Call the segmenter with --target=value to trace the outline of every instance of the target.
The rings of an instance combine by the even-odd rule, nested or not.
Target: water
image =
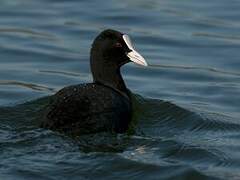
[[[210,1],[184,0],[180,1],[156,0],[145,1],[127,0],[86,1],[68,0],[0,0],[0,135],[0,179],[10,180],[15,179],[147,179],[240,179],[240,110],[240,83],[239,62],[240,52],[239,14],[240,2],[236,0],[214,0]],[[112,28],[129,34],[138,50],[147,60],[150,65],[147,69],[131,64],[126,65],[122,70],[127,85],[136,95],[135,133],[130,136],[126,135],[119,135],[99,134],[82,137],[76,140],[51,131],[39,128],[37,119],[40,109],[48,102],[48,96],[67,85],[92,81],[89,69],[89,50],[93,39],[102,29]]]

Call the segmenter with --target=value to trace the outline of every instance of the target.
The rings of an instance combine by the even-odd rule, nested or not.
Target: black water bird
[[[62,89],[53,96],[47,108],[41,127],[66,133],[72,135],[79,135],[107,131],[119,133],[125,133],[131,120],[132,110],[132,106],[130,92],[127,88],[121,75],[120,69],[122,65],[132,61],[140,65],[147,66],[147,64],[143,57],[135,50],[128,35],[121,33],[117,31],[108,29],[100,33],[93,42],[90,54],[90,60],[91,70],[93,77],[93,81],[92,83],[69,86]]]

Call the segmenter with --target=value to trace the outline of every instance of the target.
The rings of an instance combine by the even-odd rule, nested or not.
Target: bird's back
[[[118,133],[122,133],[126,131],[128,127],[129,122],[131,119],[131,105],[130,100],[118,92],[108,87],[101,85],[93,83],[84,84],[69,86],[63,89],[58,92],[53,96],[50,104],[48,105],[42,125],[42,127],[60,131],[72,135],[77,135],[93,133],[104,131],[113,131]]]

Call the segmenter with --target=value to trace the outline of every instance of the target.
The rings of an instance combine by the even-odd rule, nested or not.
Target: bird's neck
[[[98,65],[91,65],[91,69],[93,77],[93,81],[97,83],[100,83],[106,86],[110,87],[127,95],[127,89],[123,79],[121,75],[120,68],[121,67],[116,67],[109,65],[100,65],[96,64]]]
[[[123,79],[121,75],[120,68],[122,66],[117,65],[114,60],[106,59],[109,57],[105,57],[103,54],[100,46],[96,44],[92,47],[91,52],[90,61],[92,76],[93,74],[93,80],[95,83],[99,83],[109,87],[119,92],[125,96],[129,97],[129,93],[127,89]]]

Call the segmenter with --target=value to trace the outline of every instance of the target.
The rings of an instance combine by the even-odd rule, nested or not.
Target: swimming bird
[[[147,62],[145,60],[136,50],[132,44],[129,36],[115,30],[107,29],[100,33],[94,40],[90,53],[90,65],[93,78],[93,82],[91,83],[74,85],[63,88],[51,97],[51,101],[47,106],[41,126],[42,127],[72,135],[78,135],[94,133],[105,131],[108,131],[118,133],[124,133],[128,129],[132,114],[131,92],[127,88],[121,75],[120,69],[125,63],[133,62],[140,65],[147,66]]]

